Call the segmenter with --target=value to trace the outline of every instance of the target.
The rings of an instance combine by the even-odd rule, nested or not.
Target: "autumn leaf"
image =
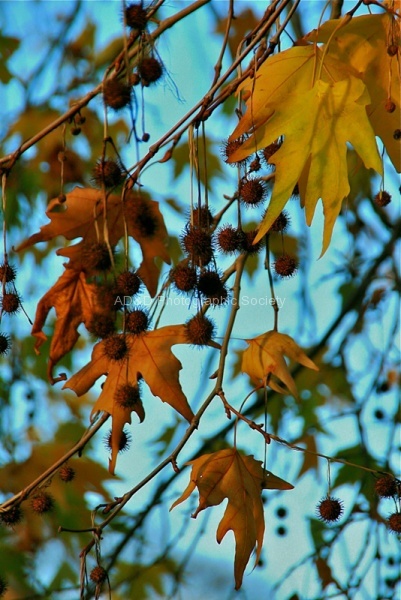
[[[180,385],[179,380],[179,372],[183,366],[171,351],[171,347],[176,344],[188,343],[184,325],[171,325],[138,335],[126,334],[125,339],[127,347],[127,353],[125,358],[121,360],[110,360],[105,354],[105,340],[95,344],[92,354],[91,361],[75,374],[65,383],[64,388],[72,389],[79,396],[84,395],[101,375],[107,375],[102,391],[94,406],[92,414],[98,411],[105,411],[112,416],[112,455],[109,468],[110,472],[114,472],[121,433],[125,423],[130,423],[132,409],[122,407],[115,400],[116,391],[119,386],[127,384],[137,385],[139,380],[143,378],[154,396],[158,396],[162,401],[167,403],[184,417],[187,421],[191,421],[194,416]],[[144,416],[141,410],[138,414],[141,420]]]
[[[299,363],[308,368],[315,370],[319,370],[315,363],[310,359],[306,355],[290,336],[273,331],[269,331],[253,339],[246,340],[249,346],[243,353],[242,358],[242,371],[248,374],[257,385],[267,385],[279,393],[287,393],[287,391],[271,377],[273,376],[283,383],[292,395],[297,399],[297,391],[296,386],[284,357],[286,356],[292,360]]]
[[[70,258],[68,266],[78,271],[86,269],[83,250],[95,243],[108,241],[114,247],[125,234],[125,225],[129,235],[139,243],[144,258],[137,272],[153,297],[157,291],[159,268],[155,265],[154,258],[159,257],[169,265],[170,259],[166,246],[167,231],[157,202],[150,199],[143,193],[128,192],[124,201],[117,195],[108,195],[105,209],[102,192],[96,189],[75,187],[66,197],[65,202],[60,202],[58,198],[51,200],[45,212],[51,221],[15,248],[18,252],[39,242],[48,241],[58,236],[64,236],[68,241],[82,236],[82,240],[77,244],[58,250],[56,254]],[[107,228],[105,223],[106,214]]]
[[[255,78],[245,80],[241,88],[248,92],[247,110],[229,139],[234,140],[247,134],[247,139],[230,157],[230,162],[236,162],[265,147],[284,135],[284,140],[280,148],[269,160],[275,167],[275,177],[273,191],[268,210],[260,226],[255,243],[266,234],[292,194],[295,186],[298,182],[308,225],[312,222],[317,202],[321,198],[325,217],[322,255],[329,245],[335,221],[340,211],[343,199],[348,195],[350,189],[347,170],[347,143],[351,143],[367,167],[382,173],[382,166],[373,130],[366,113],[366,106],[371,103],[366,87],[351,67],[324,54],[324,50],[315,46],[291,48],[269,59],[260,67]]]
[[[39,353],[40,346],[46,341],[47,337],[42,331],[49,312],[54,306],[57,317],[50,347],[48,369],[48,377],[51,382],[55,383],[52,372],[55,364],[73,348],[79,336],[77,329],[81,323],[88,324],[91,320],[96,302],[96,285],[86,283],[85,273],[70,269],[66,269],[62,275],[38,303],[34,323],[32,329],[32,334],[36,339],[34,352]]]
[[[398,172],[401,168],[400,155],[400,142],[393,137],[394,131],[399,128],[401,119],[400,110],[401,70],[399,56],[401,42],[399,19],[387,12],[382,14],[357,16],[339,29],[339,20],[330,20],[323,24],[318,30],[314,30],[305,37],[305,41],[326,43],[330,40],[327,54],[336,60],[346,62],[355,69],[367,87],[371,101],[367,108],[367,113],[376,135],[382,139],[388,154]],[[388,100],[394,104],[390,112]],[[394,47],[394,52],[387,50]]]
[[[192,469],[190,482],[179,499],[175,501],[170,510],[188,498],[197,486],[199,493],[199,505],[192,517],[196,518],[200,511],[211,506],[217,505],[227,498],[228,502],[225,512],[217,530],[216,539],[219,544],[229,530],[233,530],[236,544],[234,567],[235,586],[237,590],[241,587],[244,571],[252,552],[256,548],[255,565],[258,562],[262,548],[265,525],[261,494],[263,489],[273,489],[286,490],[293,489],[292,485],[262,468],[261,462],[254,459],[252,455],[248,456],[241,455],[236,448],[220,450],[212,454],[206,454],[188,463],[192,465]]]

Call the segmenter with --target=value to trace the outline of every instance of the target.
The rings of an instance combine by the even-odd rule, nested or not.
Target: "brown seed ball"
[[[170,276],[173,283],[177,290],[184,292],[188,292],[192,291],[195,287],[197,283],[197,274],[196,269],[190,266],[186,265],[177,265],[171,272]]]
[[[107,571],[102,567],[98,565],[92,569],[89,576],[91,581],[96,584],[99,585],[105,582],[107,578]]]
[[[242,250],[250,255],[254,255],[260,252],[262,245],[262,240],[259,240],[255,245],[253,242],[258,232],[257,230],[246,231],[248,232],[242,231],[242,238],[241,242]]]
[[[221,154],[224,161],[232,166],[244,165],[247,161],[247,158],[241,160],[236,162],[228,163],[228,161],[235,151],[241,147],[244,142],[240,139],[236,139],[238,140],[224,141],[221,148]]]
[[[153,83],[157,81],[162,77],[163,71],[163,67],[159,60],[154,57],[147,57],[142,60],[138,66],[138,72],[141,78],[142,83],[144,86],[148,86]]]
[[[396,140],[400,140],[401,138],[401,129],[398,128],[394,130],[393,134],[393,138]]]
[[[396,533],[401,533],[401,513],[398,512],[391,514],[387,521],[388,527],[390,530]]]
[[[240,188],[239,192],[240,198],[246,205],[251,206],[256,206],[260,204],[265,199],[267,190],[264,181],[258,178],[248,179],[242,182]]]
[[[39,514],[43,514],[51,511],[54,507],[54,500],[52,496],[47,492],[43,491],[40,491],[34,495],[31,499],[31,507],[33,511]]]
[[[105,242],[100,242],[98,243],[91,244],[88,246],[84,246],[82,252],[82,257],[84,268],[89,271],[106,271],[110,269],[112,264],[109,249]]]
[[[23,517],[23,511],[19,505],[15,505],[4,512],[0,512],[0,523],[10,527],[16,525],[22,521]]]
[[[0,576],[0,597],[3,597],[7,591],[9,586],[8,585],[7,581],[4,578]]]
[[[192,218],[191,222],[193,227],[202,228],[207,228],[211,225],[213,220],[213,216],[209,208],[210,207],[203,206],[199,207],[195,206],[192,212]]]
[[[256,172],[260,170],[262,166],[261,163],[260,157],[257,155],[256,154],[256,158],[250,162],[249,167],[249,172]]]
[[[217,243],[218,247],[223,253],[230,254],[240,251],[241,247],[242,237],[243,237],[242,233],[239,229],[235,228],[230,225],[226,225],[218,230],[217,235]]]
[[[397,495],[399,490],[399,484],[397,484],[397,480],[395,478],[388,475],[386,475],[377,479],[375,483],[375,491],[378,496],[385,498],[391,497]]]
[[[76,474],[74,469],[68,465],[63,465],[59,470],[59,476],[60,480],[66,483],[71,481],[75,478],[75,474]]]
[[[217,294],[224,287],[221,281],[220,275],[214,271],[207,270],[200,274],[198,282],[197,288],[200,293],[205,296],[211,296]]]
[[[281,143],[277,142],[273,142],[263,149],[262,153],[263,155],[264,160],[267,166],[271,167],[272,163],[268,162],[271,157],[280,149],[281,145]]]
[[[125,325],[128,332],[135,334],[139,334],[143,332],[148,328],[149,324],[149,318],[147,314],[144,310],[139,309],[135,309],[126,314]]]
[[[94,313],[90,321],[87,325],[88,330],[94,337],[102,339],[107,337],[111,335],[115,332],[115,323],[113,318],[107,314],[101,313]]]
[[[274,264],[274,267],[276,274],[283,278],[287,278],[292,276],[296,273],[297,267],[297,263],[294,258],[287,254],[284,254],[277,258]]]
[[[152,211],[151,205],[143,198],[136,196],[135,198],[131,198],[124,204],[124,213],[129,225],[132,227],[137,235],[147,238],[152,237],[156,234],[158,227],[158,222]]]
[[[383,207],[388,205],[391,201],[392,197],[387,191],[380,191],[375,195],[374,200],[377,206]]]
[[[104,160],[103,162],[100,158],[97,162],[93,170],[93,181],[99,188],[103,185],[107,188],[111,188],[117,186],[122,182],[123,178],[123,174],[120,165],[116,162],[110,159]]]
[[[128,450],[130,446],[132,441],[132,437],[130,433],[122,429],[119,441],[119,447],[118,452],[124,452]],[[112,448],[112,432],[111,430],[104,436],[104,442],[106,449],[111,450]]]
[[[131,29],[142,30],[146,27],[147,19],[147,11],[143,7],[142,3],[133,3],[126,6],[125,12],[125,19],[127,26],[131,28]]]
[[[212,260],[213,252],[212,237],[210,233],[195,227],[187,226],[181,239],[181,242],[184,249],[194,260],[199,261],[204,265],[206,265]]]
[[[106,338],[103,342],[104,352],[107,358],[113,361],[119,361],[125,358],[128,351],[128,349],[124,335],[116,334]]]
[[[325,522],[335,522],[340,518],[343,513],[343,503],[339,499],[329,496],[321,500],[317,507],[317,514],[319,518]]]
[[[132,409],[141,399],[139,386],[131,384],[121,384],[116,390],[114,397],[115,402],[122,408],[127,408]]]
[[[203,315],[199,314],[191,318],[185,325],[186,331],[186,335],[188,342],[196,346],[202,346],[206,345],[211,341],[214,334],[215,328],[213,321]]]
[[[399,50],[399,46],[396,44],[390,44],[387,48],[387,54],[392,57],[396,55],[397,54]]]
[[[131,87],[122,82],[115,79],[109,79],[103,83],[103,98],[105,105],[117,111],[121,109],[130,104],[131,100]]]
[[[385,101],[384,107],[387,113],[392,113],[394,112],[396,108],[396,104],[389,98]]]
[[[119,274],[116,281],[116,285],[118,290],[120,290],[123,296],[135,296],[140,289],[141,285],[141,280],[134,270],[128,270]]]
[[[21,301],[19,295],[13,292],[6,292],[3,296],[1,302],[2,308],[5,313],[12,314],[16,314],[19,310],[21,305]]]
[[[10,337],[6,334],[2,333],[0,333],[0,355],[6,355],[9,351],[11,347],[11,341]]]
[[[16,277],[16,271],[15,267],[14,267],[8,263],[3,263],[0,267],[0,283],[8,283],[14,281]]]
[[[285,232],[287,229],[290,223],[290,218],[287,212],[286,211],[282,211],[277,218],[273,223],[270,229],[271,232]]]

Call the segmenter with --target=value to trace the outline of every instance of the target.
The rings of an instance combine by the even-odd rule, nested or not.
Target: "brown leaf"
[[[171,347],[176,344],[188,343],[184,325],[172,325],[138,335],[127,334],[125,338],[128,349],[126,357],[119,361],[110,360],[105,353],[103,341],[95,345],[90,362],[68,380],[63,387],[71,389],[79,396],[87,392],[101,375],[108,375],[102,391],[93,409],[92,414],[100,410],[105,411],[112,415],[112,455],[109,468],[110,472],[114,472],[119,441],[124,423],[131,423],[131,410],[122,408],[114,401],[115,393],[118,386],[129,383],[135,385],[142,376],[154,396],[159,396],[162,401],[167,403],[189,421],[194,417],[193,413],[182,390],[179,380],[179,372],[183,366],[171,351]]]
[[[188,498],[197,486],[199,493],[199,505],[192,517],[196,518],[199,512],[208,507],[218,505],[227,497],[228,502],[224,515],[218,527],[216,535],[219,544],[230,529],[234,532],[236,544],[234,571],[236,589],[241,588],[243,574],[252,552],[256,548],[255,564],[258,562],[263,543],[264,527],[264,516],[261,495],[262,489],[277,489],[284,490],[293,489],[292,485],[262,468],[261,462],[254,459],[252,455],[248,456],[241,455],[235,448],[228,448],[214,453],[201,456],[187,464],[192,464],[191,480],[181,497],[175,501],[170,510]]]
[[[46,212],[50,222],[18,246],[15,250],[20,251],[39,242],[48,241],[60,235],[71,241],[78,237],[84,238],[77,244],[58,250],[56,254],[70,258],[68,266],[78,270],[86,270],[82,255],[83,249],[95,243],[107,241],[114,247],[124,236],[126,224],[128,234],[138,242],[142,250],[143,260],[137,272],[153,297],[157,291],[159,270],[154,261],[157,256],[170,265],[170,259],[166,246],[167,231],[157,202],[152,200],[143,192],[128,192],[124,201],[118,195],[109,195],[105,206],[102,192],[96,189],[75,187],[66,197],[66,201],[61,204],[57,197],[49,202]],[[104,223],[106,214],[107,228]]]
[[[54,307],[56,312],[57,318],[50,348],[48,370],[49,380],[54,383],[52,372],[54,365],[73,348],[79,336],[77,329],[81,323],[87,324],[92,317],[96,301],[96,285],[86,283],[85,273],[70,269],[66,269],[62,275],[38,303],[32,331],[32,335],[36,338],[35,350],[38,354],[41,345],[46,341],[47,337],[42,330],[50,310]]]

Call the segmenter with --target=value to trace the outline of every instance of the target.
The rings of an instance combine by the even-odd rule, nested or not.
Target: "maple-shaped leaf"
[[[350,189],[347,168],[347,143],[351,143],[367,167],[382,173],[382,163],[376,144],[374,132],[366,113],[366,106],[371,103],[366,87],[352,67],[324,55],[324,49],[313,46],[291,48],[267,60],[259,69],[255,78],[245,80],[241,87],[249,93],[246,111],[229,139],[234,140],[244,135],[248,136],[242,145],[230,155],[229,162],[236,162],[267,146],[283,136],[284,140],[280,148],[268,161],[276,166],[273,192],[268,209],[255,239],[255,243],[266,234],[292,194],[295,186],[298,182],[308,225],[311,224],[317,203],[321,198],[325,215],[322,255],[329,245],[335,221],[340,211],[343,199],[348,195]]]
[[[50,240],[58,236],[64,236],[68,241],[82,236],[82,241],[72,246],[58,250],[56,254],[70,258],[68,266],[78,270],[86,270],[84,250],[96,242],[107,242],[114,247],[125,234],[125,229],[139,244],[144,258],[137,272],[153,297],[157,293],[159,270],[154,260],[157,256],[170,265],[170,259],[166,246],[167,231],[157,202],[152,200],[143,192],[128,192],[123,202],[118,195],[109,195],[105,206],[104,197],[101,191],[96,189],[75,187],[66,197],[65,202],[60,202],[58,198],[51,200],[45,213],[51,221],[18,246],[15,250],[20,251],[36,243]]]
[[[243,353],[242,358],[242,371],[248,374],[257,385],[267,385],[279,393],[286,393],[286,390],[272,379],[272,375],[284,384],[293,396],[297,398],[297,391],[296,386],[284,357],[286,356],[292,360],[299,363],[308,368],[315,370],[319,370],[315,364],[303,351],[290,336],[273,331],[269,331],[253,339],[246,340],[249,346]]]
[[[329,42],[328,55],[339,61],[346,62],[355,69],[367,87],[371,101],[367,108],[367,112],[375,132],[382,140],[389,156],[398,172],[401,170],[400,151],[400,143],[393,135],[394,131],[400,127],[401,118],[400,111],[401,69],[399,54],[401,50],[401,29],[400,18],[396,18],[391,13],[387,12],[382,14],[366,15],[353,18],[342,26],[341,20],[337,19],[327,21],[317,30],[313,30],[303,40],[311,42]]]
[[[167,403],[189,421],[194,417],[193,413],[182,390],[179,380],[179,372],[183,366],[171,351],[171,347],[176,344],[188,343],[184,325],[171,325],[138,335],[130,334],[125,335],[127,350],[126,356],[120,360],[110,360],[105,353],[105,341],[101,341],[94,346],[90,362],[74,375],[65,383],[64,388],[72,389],[79,397],[87,392],[99,377],[107,375],[102,391],[94,406],[92,413],[99,411],[105,411],[112,415],[112,436],[111,445],[112,454],[109,468],[110,472],[114,472],[121,434],[124,424],[131,422],[131,409],[123,408],[115,400],[116,391],[119,386],[127,384],[137,385],[139,380],[143,378],[154,396],[158,396],[163,401]],[[140,418],[144,416],[139,413]]]
[[[50,310],[54,307],[57,317],[50,347],[48,369],[49,380],[54,383],[52,371],[55,364],[67,353],[73,348],[79,336],[77,329],[81,323],[88,324],[92,318],[96,303],[97,294],[95,284],[87,284],[85,274],[71,269],[66,269],[62,275],[38,303],[34,323],[32,329],[32,335],[36,338],[35,350],[38,354],[41,346],[48,338],[43,332],[43,327]]]
[[[228,531],[233,530],[236,544],[234,568],[235,584],[236,590],[241,587],[244,571],[252,552],[256,548],[256,554],[255,565],[258,562],[262,548],[265,525],[261,494],[263,489],[271,489],[286,490],[293,489],[292,485],[262,468],[262,462],[254,459],[253,455],[245,456],[241,454],[234,448],[229,448],[210,454],[203,455],[187,464],[193,465],[189,483],[180,498],[175,501],[170,510],[188,498],[197,486],[199,493],[199,505],[192,517],[196,518],[199,512],[208,507],[217,505],[227,498],[228,502],[224,515],[219,524],[216,535],[217,542],[220,543]]]

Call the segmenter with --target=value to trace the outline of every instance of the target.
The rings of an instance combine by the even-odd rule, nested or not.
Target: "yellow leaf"
[[[242,371],[248,374],[255,383],[266,385],[281,393],[286,393],[286,390],[276,383],[271,376],[273,375],[284,384],[293,396],[297,398],[297,389],[284,357],[286,356],[292,360],[299,363],[308,368],[315,370],[319,370],[313,361],[309,359],[306,355],[290,336],[273,331],[269,331],[253,339],[247,340],[249,347],[243,352],[242,361]]]
[[[368,89],[370,99],[370,103],[367,108],[367,113],[376,135],[382,139],[388,154],[398,172],[401,170],[400,152],[400,142],[393,137],[394,131],[400,127],[401,118],[400,111],[401,70],[399,57],[401,50],[400,19],[394,17],[388,13],[355,17],[347,24],[332,35],[338,25],[339,20],[330,20],[317,30],[313,31],[304,38],[306,41],[319,42],[327,42],[331,38],[328,51],[328,55],[337,60],[346,62],[356,70]],[[388,98],[395,104],[391,113],[385,107]],[[392,45],[395,49],[394,54],[389,54],[388,50]]]
[[[229,139],[236,139],[246,134],[248,139],[230,156],[230,162],[238,161],[284,136],[284,141],[280,148],[269,161],[275,164],[275,178],[273,191],[268,210],[260,226],[255,242],[266,234],[292,194],[295,185],[301,180],[300,190],[302,201],[305,206],[307,223],[311,224],[318,199],[322,200],[325,219],[322,255],[329,245],[335,221],[340,211],[342,202],[349,192],[347,165],[347,142],[351,143],[363,160],[367,168],[372,168],[381,173],[382,165],[373,130],[366,113],[366,106],[371,102],[364,83],[356,77],[357,73],[345,64],[328,56],[324,57],[323,50],[314,46],[291,48],[267,60],[260,68],[255,79],[247,79],[242,88],[250,92],[247,104],[247,110]],[[314,80],[320,72],[321,79]]]
[[[179,499],[175,501],[170,510],[188,498],[197,486],[199,493],[199,506],[193,515],[195,519],[199,512],[208,507],[217,505],[227,498],[228,502],[224,515],[218,527],[216,535],[217,542],[220,543],[228,531],[233,530],[236,544],[234,571],[236,590],[241,587],[244,571],[252,552],[256,548],[255,564],[258,562],[263,543],[264,527],[264,516],[261,495],[262,489],[273,489],[286,490],[293,489],[292,485],[262,468],[260,461],[256,461],[252,456],[242,456],[235,448],[222,450],[211,454],[206,454],[190,462],[192,469],[190,483]]]

